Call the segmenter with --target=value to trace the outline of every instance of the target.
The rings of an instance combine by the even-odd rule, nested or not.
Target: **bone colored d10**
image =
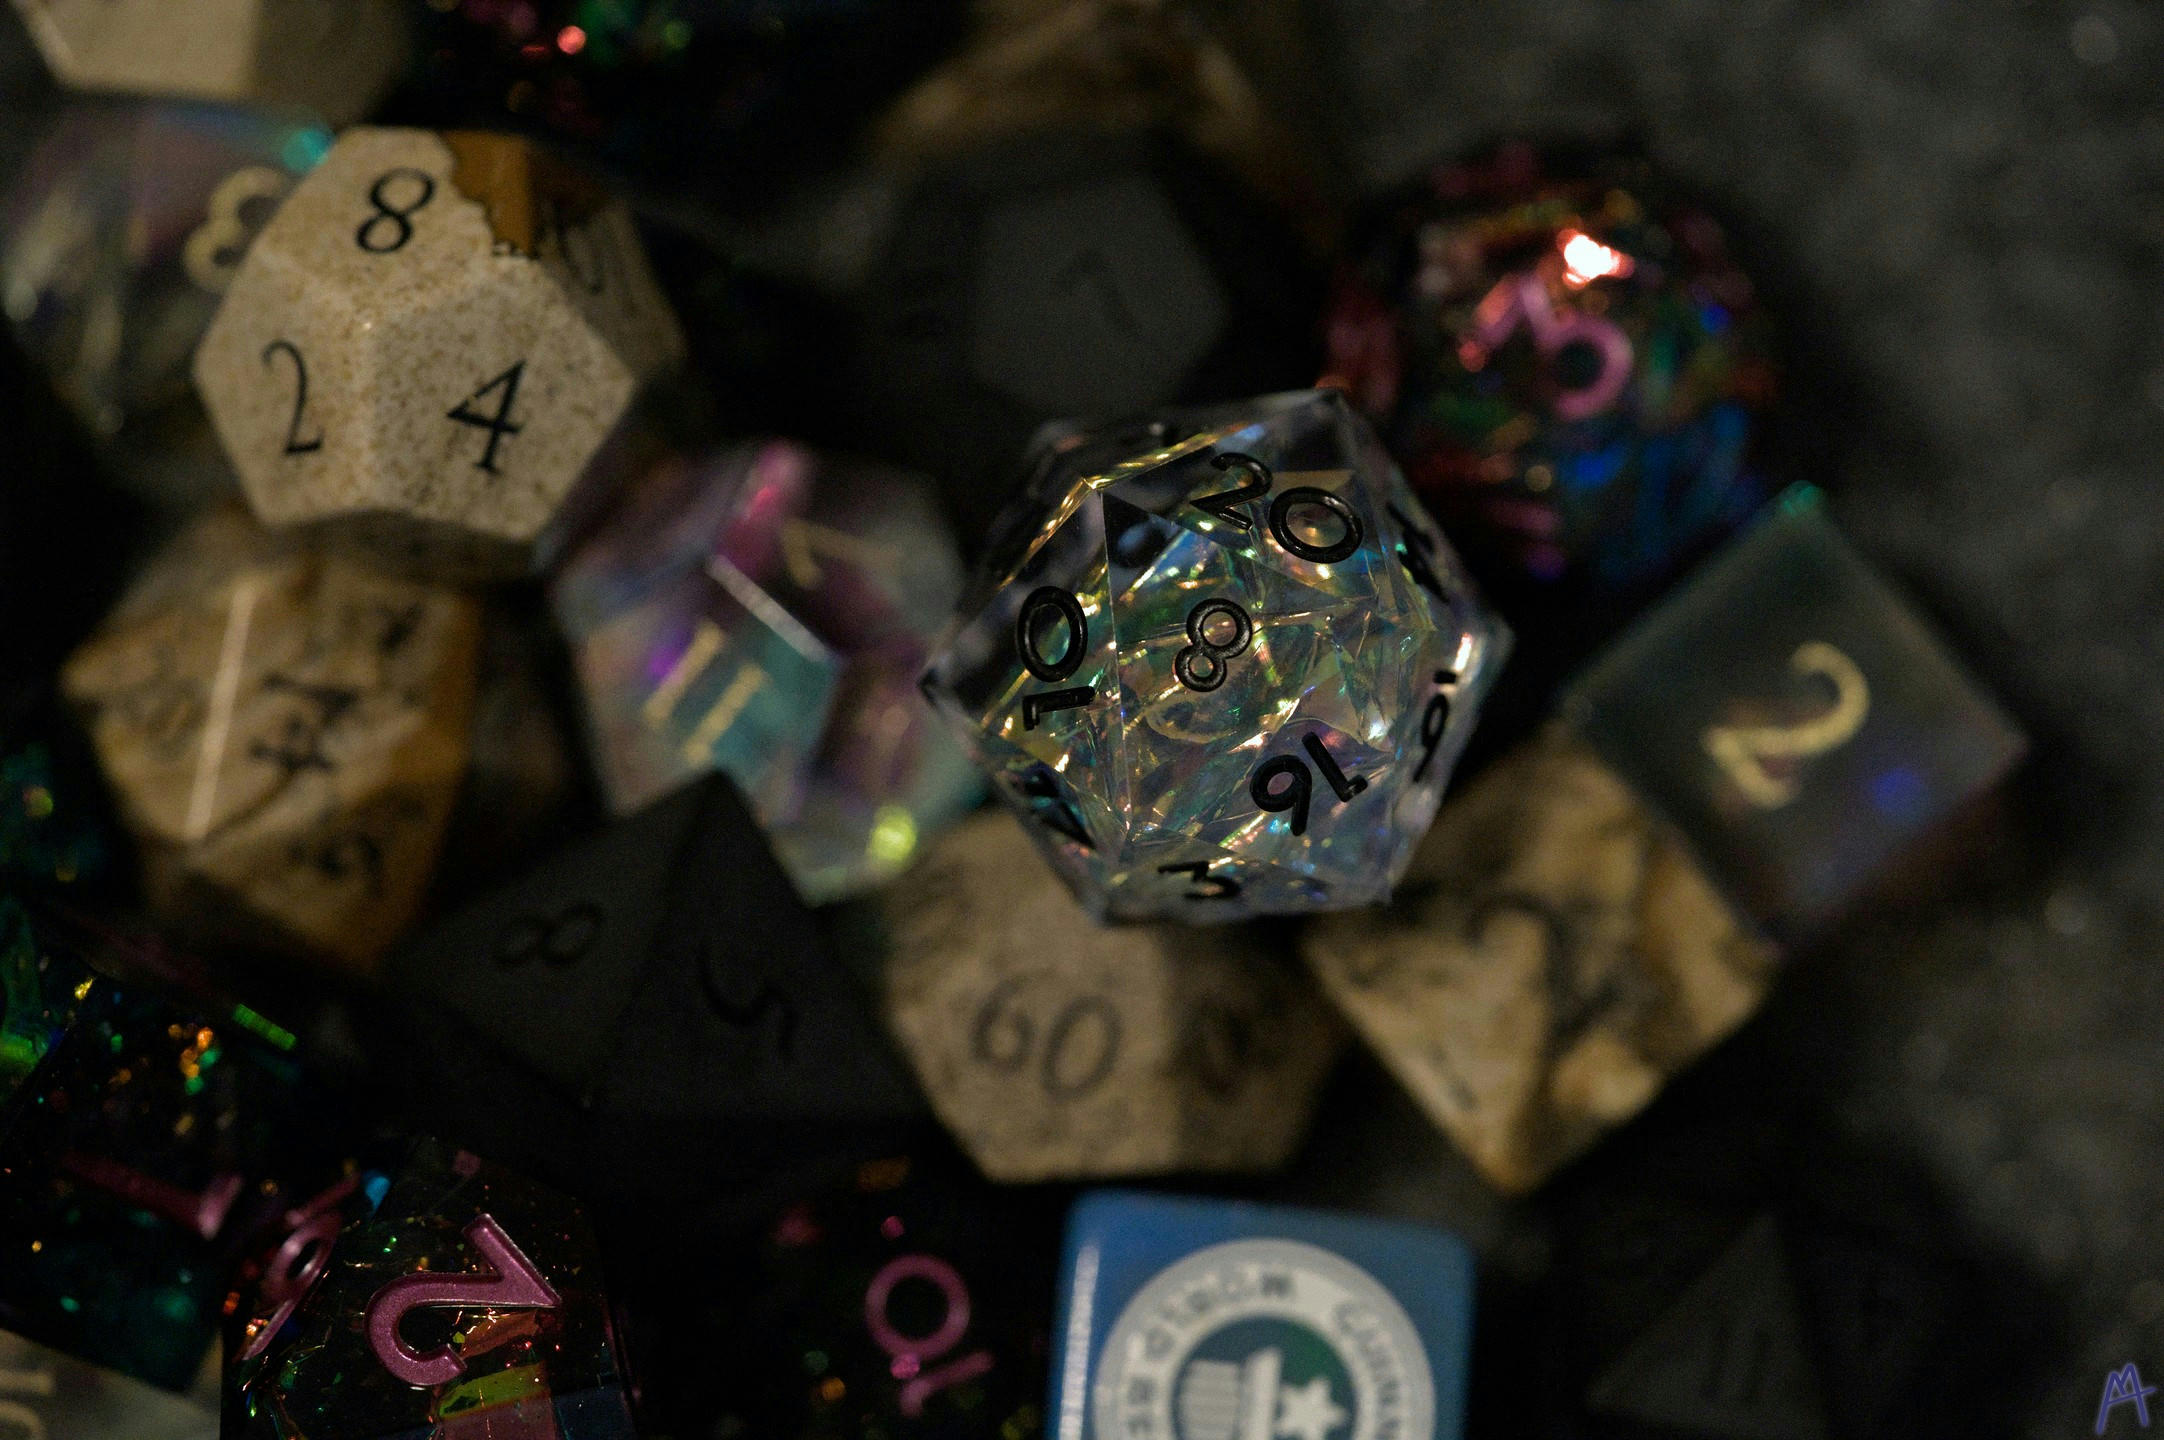
[[[1013,817],[982,812],[945,836],[885,901],[890,948],[886,971],[886,1013],[939,1116],[988,1176],[1006,1182],[1193,1171],[1261,1171],[1283,1164],[1304,1134],[1318,1089],[1339,1050],[1342,1032],[1296,967],[1245,932],[1166,926],[1098,927],[1034,856]]]
[[[412,919],[424,893],[466,762],[480,628],[476,602],[452,590],[389,577],[260,529],[235,507],[203,517],[156,559],[105,624],[66,664],[62,681],[145,855],[146,886],[159,909],[186,928],[219,930],[367,969]]]
[[[682,357],[682,334],[649,269],[627,209],[523,139],[474,133],[357,127],[346,132],[255,241],[195,357],[195,380],[257,516],[273,526],[322,521],[340,537],[441,577],[513,576],[541,568],[598,502],[617,467],[605,459],[642,387]]]
[[[76,0],[15,0],[15,5],[54,75],[71,88],[268,105],[304,105],[342,124],[363,115],[403,66],[409,49],[405,15],[397,0]]]
[[[1585,747],[1553,728],[1502,761],[1440,813],[1389,909],[1323,916],[1303,934],[1303,950],[1325,991],[1432,1118],[1499,1189],[1522,1193],[1645,1106],[1673,1075],[1755,1011],[1773,977],[1777,954],[1727,907],[1676,837]]]

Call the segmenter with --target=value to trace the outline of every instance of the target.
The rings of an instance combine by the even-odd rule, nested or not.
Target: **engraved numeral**
[[[1242,886],[1238,880],[1229,876],[1209,874],[1212,866],[1219,863],[1232,863],[1209,860],[1200,860],[1159,866],[1158,873],[1163,875],[1184,874],[1190,878],[1191,884],[1184,898],[1197,901],[1236,898],[1241,894]]]
[[[1110,1000],[1094,995],[1076,997],[1063,1004],[1044,1031],[1042,1049],[1037,1046],[1037,1025],[1015,999],[1029,977],[1015,977],[1002,982],[985,1001],[971,1029],[971,1052],[979,1062],[1004,1073],[1020,1073],[1036,1055],[1039,1086],[1049,1098],[1064,1102],[1090,1093],[1109,1077],[1121,1051],[1122,1027],[1119,1011]]]
[[[372,254],[389,254],[401,250],[413,237],[412,216],[429,204],[435,193],[435,180],[426,173],[413,168],[398,168],[381,175],[370,188],[369,199],[375,211],[357,228],[356,241],[360,248]],[[409,194],[418,185],[419,194],[403,207],[394,204],[389,192],[394,182]]]
[[[450,1344],[423,1354],[408,1348],[398,1331],[404,1315],[419,1308],[466,1307],[493,1309],[558,1309],[563,1300],[491,1215],[481,1214],[466,1226],[464,1235],[490,1268],[487,1272],[444,1275],[426,1272],[395,1278],[376,1292],[365,1307],[364,1322],[372,1351],[380,1363],[397,1379],[411,1385],[432,1388],[447,1384],[466,1372],[464,1360]]]
[[[1570,421],[1584,419],[1604,411],[1616,402],[1629,380],[1634,355],[1630,340],[1614,323],[1604,318],[1577,312],[1559,317],[1540,278],[1530,272],[1502,279],[1476,306],[1471,330],[1459,344],[1459,358],[1469,371],[1482,368],[1494,351],[1521,327],[1529,330],[1539,353],[1552,365],[1566,347],[1576,343],[1589,346],[1599,358],[1600,371],[1583,386],[1558,390],[1552,408],[1559,419]]]
[[[1071,679],[1084,663],[1090,636],[1087,618],[1076,595],[1049,584],[1033,591],[1022,604],[1015,621],[1015,642],[1018,655],[1027,670],[1038,679],[1054,686]],[[1095,686],[1085,685],[1031,693],[1021,697],[1024,729],[1035,729],[1043,715],[1055,710],[1086,707],[1097,699]],[[1040,627],[1047,618],[1056,619],[1066,632],[1066,643],[1057,660],[1047,659],[1042,653]]]
[[[266,369],[271,369],[274,355],[285,354],[291,358],[295,376],[296,394],[282,453],[288,456],[318,452],[323,448],[323,436],[320,429],[313,439],[302,440],[301,433],[308,396],[308,377],[304,359],[300,351],[292,342],[281,339],[270,343],[262,353],[262,363]]]
[[[1251,776],[1250,795],[1257,807],[1267,813],[1290,813],[1290,832],[1297,837],[1306,833],[1312,796],[1314,771],[1300,757],[1287,755],[1265,760]],[[1317,735],[1310,732],[1303,740],[1303,746],[1341,804],[1348,802],[1368,788],[1366,777],[1346,776]],[[1273,788],[1280,776],[1290,781],[1282,790]]]
[[[1796,799],[1801,779],[1793,770],[1776,774],[1768,762],[1796,763],[1838,748],[1854,737],[1869,714],[1871,690],[1864,674],[1851,658],[1827,642],[1813,641],[1800,645],[1790,658],[1789,669],[1801,676],[1819,676],[1831,682],[1836,693],[1832,706],[1814,718],[1786,726],[1770,725],[1711,726],[1702,733],[1703,748],[1752,805],[1775,810]]]
[[[519,434],[523,426],[508,418],[516,399],[525,361],[521,360],[485,384],[447,413],[447,419],[488,431],[488,439],[475,468],[494,474],[499,473],[496,459],[499,446],[505,436]],[[492,416],[471,408],[497,390],[502,393]]]
[[[994,1368],[994,1357],[982,1348],[929,1371],[925,1365],[951,1353],[968,1334],[972,1306],[967,1286],[953,1266],[935,1256],[919,1253],[895,1257],[875,1273],[866,1291],[864,1307],[867,1326],[875,1342],[891,1357],[890,1373],[905,1380],[899,1393],[899,1408],[907,1418],[921,1417],[927,1401],[942,1389],[980,1377]],[[894,1290],[905,1280],[928,1282],[939,1290],[943,1301],[940,1322],[928,1333],[916,1337],[903,1332],[893,1323],[890,1307]]]

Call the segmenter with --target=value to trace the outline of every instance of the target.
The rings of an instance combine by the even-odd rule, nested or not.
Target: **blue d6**
[[[1070,1440],[1452,1440],[1462,1432],[1473,1301],[1473,1261],[1467,1246],[1448,1234],[1399,1223],[1232,1202],[1107,1191],[1085,1196],[1070,1219],[1061,1283],[1060,1326],[1051,1385],[1051,1434]]]
[[[1057,428],[1039,439],[1030,483],[1001,519],[950,642],[925,675],[925,692],[962,733],[1061,875],[1098,918],[1214,921],[1381,902],[1409,859],[1509,642],[1367,425],[1333,392],[1295,392],[1212,409],[1176,412],[1101,433]]]
[[[1635,624],[1565,696],[1564,715],[1614,770],[1683,832],[1718,882],[1777,937],[1792,939],[1830,922],[1882,880],[1904,852],[1993,787],[2026,749],[2023,735],[1997,705],[1968,678],[1915,611],[1848,546],[1827,518],[1819,492],[1805,485],[1786,492],[1759,525],[1708,562],[1687,585]]]

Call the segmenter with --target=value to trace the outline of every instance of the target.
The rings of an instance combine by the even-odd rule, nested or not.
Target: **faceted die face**
[[[474,601],[458,592],[388,577],[265,533],[233,508],[200,520],[156,560],[100,632],[69,660],[62,679],[143,849],[154,899],[182,922],[227,928],[366,968],[410,921],[424,893],[465,763],[480,621]]]
[[[196,355],[195,380],[257,515],[272,524],[332,521],[346,537],[442,573],[516,575],[546,562],[606,481],[607,464],[594,465],[645,383],[680,357],[681,334],[650,274],[627,210],[525,142],[502,136],[359,128],[348,130],[257,239]]]
[[[1615,772],[1681,829],[1712,874],[1749,914],[1782,937],[1799,935],[1836,919],[1928,833],[1975,802],[2017,763],[2027,744],[2017,726],[1965,674],[1912,608],[1852,550],[1833,527],[1814,488],[1789,491],[1758,526],[1713,558],[1686,586],[1644,617],[1565,695],[1564,715]]]
[[[1399,1435],[1455,1440],[1462,1432],[1472,1322],[1473,1262],[1470,1250],[1451,1234],[1399,1223],[1235,1202],[1103,1191],[1084,1196],[1071,1213],[1063,1256],[1051,1434],[1107,1440],[1133,1436],[1264,1433],[1310,1440],[1376,1440]]]
[[[118,456],[123,473],[201,490],[231,484],[225,465],[194,401],[189,369],[194,350],[248,246],[288,190],[330,148],[331,132],[307,117],[201,106],[79,102],[68,105],[12,187],[0,223],[0,282],[13,331],[87,429]]]
[[[958,630],[924,677],[928,696],[966,734],[982,766],[1092,912],[1113,919],[1164,917],[1199,923],[1382,901],[1425,827],[1508,642],[1367,427],[1331,392],[1304,392],[1172,416],[1102,436],[1071,432],[1049,439],[1034,480],[1003,521]]]
[[[1720,224],[1699,208],[1670,199],[1644,164],[1624,160],[1548,163],[1523,144],[1509,144],[1486,158],[1436,169],[1382,204],[1340,282],[1329,322],[1330,374],[1376,422],[1406,464],[1409,477],[1485,581],[1545,584],[1571,576],[1610,592],[1653,582],[1750,515],[1767,493],[1754,465],[1754,437],[1775,389],[1766,322],[1749,281],[1730,259]]]
[[[423,1141],[370,1214],[341,1231],[291,1319],[258,1350],[242,1349],[230,1376],[228,1433],[268,1440],[371,1440],[418,1435],[545,1435],[567,1440],[630,1440],[634,1434],[594,1239],[584,1217],[570,1199],[460,1151]]]
[[[76,88],[273,105],[307,105],[338,124],[363,113],[403,65],[409,47],[404,15],[394,0],[194,0],[178,7],[163,0],[16,0],[16,5],[56,77]]]
[[[1752,1014],[1772,980],[1777,956],[1722,900],[1681,843],[1584,745],[1553,731],[1500,762],[1442,809],[1389,909],[1320,918],[1302,934],[1302,947],[1327,993],[1433,1119],[1500,1189],[1531,1190],[1563,1163],[1644,1107],[1672,1075]]]
[[[1337,1054],[1340,1032],[1303,978],[1254,934],[1229,930],[1200,935],[1167,926],[1106,929],[1093,925],[1053,876],[1014,863],[1022,841],[1011,816],[992,812],[974,817],[937,844],[908,883],[887,895],[886,1011],[942,1120],[988,1175],[1009,1182],[1182,1171],[1271,1169],[1285,1162],[1304,1134],[1320,1086]]]
[[[553,606],[571,641],[601,775],[613,809],[625,814],[706,770],[726,771],[750,799],[780,859],[807,900],[819,904],[895,876],[913,859],[921,836],[947,823],[976,797],[979,783],[966,758],[914,693],[915,679],[961,585],[960,563],[927,484],[907,475],[828,461],[798,446],[778,441],[725,452],[696,465],[670,461],[648,476],[605,528],[577,550],[552,585]]]

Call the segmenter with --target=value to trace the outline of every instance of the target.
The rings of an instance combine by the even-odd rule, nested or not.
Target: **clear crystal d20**
[[[1031,482],[1002,518],[950,642],[925,675],[925,693],[961,731],[1060,873],[1099,918],[1209,921],[1381,902],[1410,858],[1508,645],[1508,630],[1481,607],[1453,552],[1422,511],[1373,433],[1334,392],[1299,392],[1162,416],[1107,431],[1052,430],[1038,440]]]

